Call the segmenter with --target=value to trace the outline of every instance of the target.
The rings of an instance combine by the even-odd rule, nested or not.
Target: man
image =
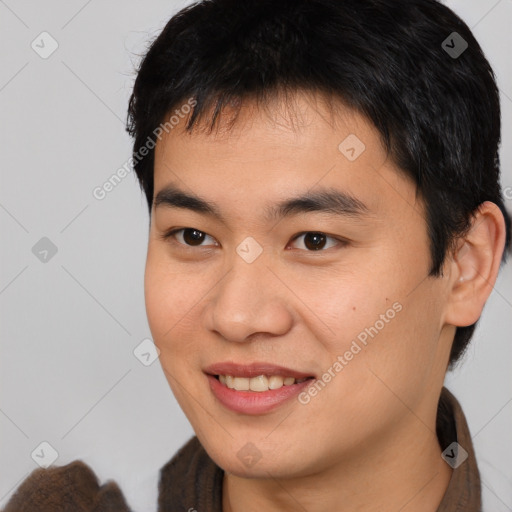
[[[362,0],[210,0],[191,5],[172,18],[142,60],[130,102],[128,130],[134,139],[133,165],[147,199],[151,218],[145,284],[148,320],[166,378],[196,434],[161,471],[159,510],[237,511],[346,510],[421,512],[481,510],[480,481],[469,430],[457,400],[443,386],[445,372],[462,356],[495,282],[506,247],[510,247],[510,221],[505,211],[499,181],[500,110],[498,92],[490,66],[468,27],[450,10],[434,0]]]

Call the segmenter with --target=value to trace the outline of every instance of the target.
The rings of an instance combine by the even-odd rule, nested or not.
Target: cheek
[[[436,347],[439,338],[442,303],[435,282],[424,277],[412,264],[406,270],[398,272],[391,264],[387,268],[383,265],[366,266],[367,271],[338,273],[323,280],[306,279],[296,282],[294,289],[299,297],[304,297],[309,310],[301,319],[310,318],[309,330],[317,333],[316,339],[321,342],[328,355],[326,362],[332,366],[342,356],[344,379],[338,379],[338,386],[359,388],[362,383],[383,387],[376,374],[387,382],[394,383],[400,388],[419,385],[429,378],[437,356]]]
[[[149,250],[145,273],[145,298],[147,318],[154,342],[160,352],[159,359],[161,367],[173,393],[185,414],[189,416],[191,408],[188,397],[190,392],[196,393],[194,389],[197,384],[196,366],[200,352],[198,344],[197,325],[193,318],[195,311],[194,306],[198,304],[202,295],[194,285],[194,281],[188,273],[172,271],[165,258]],[[199,275],[196,280],[200,279]]]
[[[329,346],[329,352],[338,354],[348,349],[352,340],[359,338],[364,340],[366,330],[372,327],[377,322],[379,332],[396,316],[396,310],[392,307],[398,295],[396,281],[384,282],[381,276],[377,281],[379,272],[375,269],[370,271],[362,269],[360,271],[336,270],[315,277],[309,276],[304,279],[299,279],[290,275],[288,279],[294,279],[293,289],[299,299],[306,305],[308,310],[302,316],[301,320],[308,318],[311,322],[310,329],[319,335],[325,344]],[[383,325],[379,315],[386,315],[387,323]]]
[[[437,363],[440,356],[439,349],[441,306],[439,300],[432,296],[433,289],[427,282],[423,288],[419,288],[411,295],[397,294],[398,300],[392,303],[388,302],[385,310],[377,309],[360,331],[365,341],[360,354],[356,356],[360,364],[349,369],[353,378],[350,385],[358,386],[364,381],[367,392],[383,401],[395,399],[395,395],[401,397],[404,403],[412,405],[417,402],[425,391],[436,379]]]
[[[200,292],[194,284],[200,278],[178,270],[175,265],[168,264],[166,256],[150,245],[145,270],[145,302],[148,321],[155,343],[161,351],[171,344],[173,339],[186,328],[188,318],[194,314],[194,306],[199,300],[201,296]]]

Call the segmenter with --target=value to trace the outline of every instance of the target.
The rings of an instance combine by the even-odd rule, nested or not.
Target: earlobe
[[[483,308],[494,286],[498,273],[504,249],[506,232],[504,217],[498,206],[491,202],[485,202],[478,208],[467,234],[459,242],[450,262],[449,297],[445,318],[445,323],[460,327],[472,325],[479,319]]]

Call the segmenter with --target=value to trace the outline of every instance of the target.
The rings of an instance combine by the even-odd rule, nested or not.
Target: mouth
[[[287,403],[301,392],[315,380],[315,376],[272,364],[258,363],[244,365],[228,362],[213,365],[203,370],[207,377],[212,394],[218,403],[229,410],[240,414],[253,415],[266,414]]]
[[[270,390],[276,390],[281,388],[284,386],[292,386],[295,384],[300,384],[315,377],[305,377],[297,379],[294,377],[287,377],[280,375],[260,375],[252,378],[246,377],[221,374],[217,375],[213,375],[220,383],[230,389],[237,391],[250,391],[258,393],[266,392]]]

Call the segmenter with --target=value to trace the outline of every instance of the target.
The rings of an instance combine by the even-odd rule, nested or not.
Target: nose
[[[206,328],[217,333],[225,339],[234,342],[247,342],[260,335],[272,337],[285,335],[291,328],[293,323],[293,316],[291,310],[292,301],[288,295],[290,291],[276,276],[262,259],[250,264],[239,258],[209,294],[210,300],[203,311],[205,315],[204,321]]]

